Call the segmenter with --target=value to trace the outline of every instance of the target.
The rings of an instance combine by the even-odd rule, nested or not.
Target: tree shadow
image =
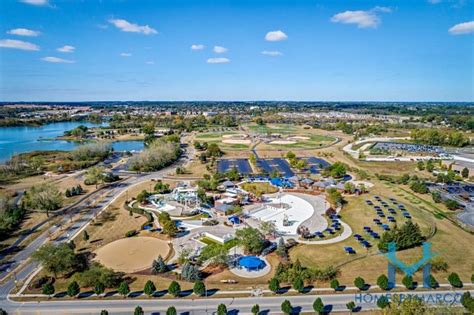
[[[342,292],[348,287],[345,285],[341,285],[339,286],[334,290],[337,292]]]
[[[87,298],[95,294],[94,291],[87,291],[85,292],[78,293],[80,294],[76,297],[79,299],[83,298]]]
[[[141,289],[140,291],[136,291],[129,293],[129,297],[133,298],[141,296],[143,293],[143,292]]]
[[[159,291],[155,291],[152,296],[158,298],[164,296],[168,293],[168,290],[161,290]]]
[[[179,297],[185,297],[190,296],[193,292],[193,290],[191,289],[189,290],[184,290],[180,292]]]
[[[283,294],[288,292],[291,288],[290,286],[284,286],[286,287],[282,287],[275,293],[279,294]]]
[[[209,296],[207,297],[215,295],[219,290],[220,289],[215,288],[217,289],[208,289],[206,292],[206,296]]]

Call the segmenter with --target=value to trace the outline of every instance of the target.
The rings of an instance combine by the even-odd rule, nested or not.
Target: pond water
[[[89,127],[96,127],[102,125],[88,122],[60,122],[47,124],[39,127],[0,127],[0,162],[4,162],[11,158],[15,154],[35,151],[40,150],[62,150],[66,151],[71,150],[80,145],[80,143],[65,141],[50,140],[63,135],[65,131],[73,129],[81,125]],[[143,149],[143,141],[118,141],[111,143],[115,151],[138,151]]]

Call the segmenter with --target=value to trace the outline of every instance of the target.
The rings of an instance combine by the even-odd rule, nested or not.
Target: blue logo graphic
[[[396,257],[396,244],[392,242],[388,244],[388,252],[384,255],[389,261],[388,266],[388,270],[389,288],[393,288],[396,283],[396,267],[403,271],[406,275],[411,276],[419,269],[423,266],[423,287],[427,288],[431,288],[430,283],[430,273],[431,267],[430,260],[437,255],[431,251],[431,243],[423,243],[423,257],[419,260],[413,264],[408,265],[403,262]]]

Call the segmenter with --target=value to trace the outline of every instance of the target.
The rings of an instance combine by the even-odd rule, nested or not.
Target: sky
[[[474,101],[474,0],[343,1],[339,0],[311,1],[296,0],[278,1],[246,0],[222,1],[98,0],[0,0],[0,101],[113,101],[146,100],[176,101],[185,100],[246,101],[259,100],[330,101]]]

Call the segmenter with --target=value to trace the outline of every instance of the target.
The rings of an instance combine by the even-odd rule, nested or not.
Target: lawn
[[[278,188],[266,182],[256,182],[252,183],[245,183],[241,185],[242,189],[243,189],[255,195],[269,194],[278,192]]]

